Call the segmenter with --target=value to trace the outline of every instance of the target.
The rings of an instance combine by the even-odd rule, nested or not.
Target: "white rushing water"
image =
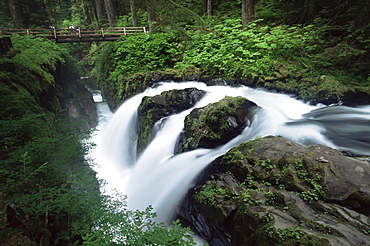
[[[128,195],[128,208],[133,209],[143,209],[152,204],[157,213],[159,221],[169,222],[173,217],[177,206],[195,179],[204,168],[217,157],[227,152],[230,148],[258,137],[270,135],[279,135],[305,145],[322,144],[332,147],[350,151],[354,153],[370,155],[370,106],[359,108],[351,108],[340,106],[326,107],[322,105],[312,106],[297,100],[287,95],[273,93],[246,87],[233,88],[225,86],[207,86],[203,83],[193,82],[163,83],[129,99],[112,115],[105,102],[101,102],[97,104],[100,122],[93,140],[97,146],[92,155],[98,165],[96,169],[99,178],[106,180],[110,189],[116,189]],[[191,109],[166,118],[160,122],[156,136],[140,156],[136,156],[137,128],[137,109],[144,96],[153,96],[172,89],[182,89],[194,87],[208,92],[195,107],[202,107],[218,101],[226,96],[243,96],[256,103],[262,109],[257,112],[251,125],[245,129],[243,133],[226,144],[215,149],[198,149],[180,154],[174,154],[174,149],[177,139],[183,128],[186,115],[190,113]]]

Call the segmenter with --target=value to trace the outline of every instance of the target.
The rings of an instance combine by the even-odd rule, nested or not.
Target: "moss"
[[[202,205],[202,210],[215,222],[223,224],[227,221],[227,230],[233,235],[233,239],[239,245],[330,245],[330,241],[343,237],[341,233],[332,228],[310,220],[311,216],[304,213],[305,209],[313,211],[323,218],[327,216],[344,223],[343,218],[337,210],[324,206],[322,202],[326,195],[321,184],[322,180],[321,172],[323,163],[312,161],[315,157],[308,151],[307,156],[301,155],[293,151],[291,155],[286,155],[281,158],[263,158],[258,154],[269,147],[265,137],[241,145],[232,149],[222,157],[218,158],[214,165],[217,166],[216,170],[222,173],[213,174],[214,181],[207,181],[197,196],[197,203]],[[220,186],[220,177],[226,175],[235,177],[240,185],[235,187],[229,182]],[[227,206],[235,206],[232,214],[228,213],[223,209]],[[285,217],[289,222],[283,228]],[[281,218],[276,224],[273,218]],[[355,194],[361,198],[363,194]],[[286,143],[277,141],[281,145]],[[304,202],[303,208],[299,205]]]
[[[225,203],[230,197],[229,191],[225,190],[218,185],[216,181],[211,181],[213,182],[209,182],[204,186],[203,186],[201,190],[195,193],[193,197],[195,201],[206,214],[211,221],[216,224],[221,224],[227,219],[228,213],[223,209],[222,203]]]
[[[246,204],[240,203],[237,211],[234,217],[234,221],[233,222],[235,226],[235,230],[238,235],[241,235],[241,245],[274,245],[270,243],[274,240],[269,238],[267,233],[266,228],[274,223],[273,217],[268,216],[268,214],[262,207],[258,206],[250,206]],[[265,219],[261,218],[259,214],[264,214]]]
[[[147,111],[140,117],[139,131],[140,133],[139,135],[138,146],[138,153],[141,153],[150,142],[152,138],[152,128],[155,122],[154,123],[151,117],[151,116],[152,109],[151,109]]]
[[[208,148],[218,146],[227,142],[239,134],[246,126],[246,120],[252,115],[251,107],[256,105],[243,97],[228,97],[228,96],[218,102],[210,104],[203,108],[193,110],[190,115],[186,116],[185,123],[186,134],[190,140],[188,145],[192,147],[196,146]]]
[[[296,192],[305,200],[310,201],[324,200],[326,196],[325,185],[323,179],[323,173],[322,164],[318,162],[312,161],[308,158],[299,156],[284,157],[280,159],[265,159],[260,157],[257,153],[261,152],[265,148],[264,144],[264,139],[259,139],[246,143],[232,149],[219,159],[218,166],[218,170],[228,170],[241,182],[245,182],[247,190],[257,185],[265,185],[272,186],[277,189],[281,189]]]
[[[268,246],[277,245],[308,245],[312,246],[331,245],[327,239],[306,232],[306,229],[299,227],[289,227],[277,229],[274,226],[275,223],[274,218],[268,211],[263,212],[262,207],[256,206],[248,206],[241,204],[238,209],[237,213],[234,217],[235,231],[242,237],[242,241],[241,245],[257,245],[259,246],[264,245]],[[262,219],[260,213],[264,214]]]

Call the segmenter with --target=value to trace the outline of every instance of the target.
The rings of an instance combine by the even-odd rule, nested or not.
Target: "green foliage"
[[[166,226],[162,223],[155,223],[153,220],[156,215],[149,206],[145,211],[132,211],[127,209],[123,198],[119,198],[113,199],[105,196],[103,200],[104,204],[94,213],[94,223],[95,225],[93,230],[86,230],[82,233],[83,245],[90,245],[92,246],[103,245],[180,245],[188,246],[195,244],[191,236],[191,231],[187,228],[182,228],[178,220],[173,222],[171,226]]]
[[[95,66],[91,73],[94,77],[96,77],[99,82],[102,83],[107,81],[111,70],[114,69],[114,54],[113,43],[111,42],[107,42],[109,43],[104,43],[100,46],[102,46],[101,51],[96,53],[95,57],[97,61]]]
[[[193,66],[201,68],[208,74],[212,75],[241,76],[249,76],[250,74],[263,75],[270,75],[277,60],[286,62],[291,61],[296,61],[306,56],[305,53],[316,49],[318,45],[314,44],[315,36],[311,25],[304,28],[300,28],[293,26],[279,26],[275,27],[263,26],[258,25],[258,21],[249,24],[248,29],[242,29],[240,19],[228,19],[223,23],[217,24],[210,27],[206,32],[202,30],[196,31],[191,35],[194,39],[189,49],[186,50],[182,61],[177,63],[175,67],[179,69],[183,69],[189,66]]]
[[[118,42],[114,45],[109,54],[103,54],[104,60],[97,57],[99,69],[105,73],[103,77],[108,78],[117,95],[127,94],[127,87],[135,86],[121,83],[123,77],[129,74],[174,67],[179,77],[191,74],[214,77],[231,78],[256,78],[267,87],[276,88],[280,90],[295,92],[302,98],[314,102],[328,100],[334,100],[350,90],[368,91],[367,82],[369,74],[366,57],[369,51],[369,35],[363,25],[360,29],[353,28],[354,24],[346,26],[328,25],[328,19],[318,18],[310,25],[283,25],[284,22],[295,22],[304,8],[304,1],[299,1],[299,7],[285,1],[266,1],[258,2],[256,8],[257,16],[264,18],[250,23],[246,29],[242,28],[240,19],[221,16],[207,18],[206,26],[194,26],[195,23],[179,24],[186,29],[181,33],[175,28],[168,32],[168,28],[161,27],[159,34],[142,37],[129,37]],[[218,2],[214,5],[218,14],[228,7]],[[121,23],[130,24],[127,16]],[[332,7],[332,3],[326,1],[323,5]],[[200,7],[192,2],[189,6]],[[345,39],[340,37],[342,32]],[[357,6],[361,3],[353,3]]]
[[[230,198],[230,195],[228,191],[218,186],[217,182],[215,181],[211,181],[213,182],[208,182],[207,185],[203,186],[201,190],[198,193],[197,191],[196,199],[202,203],[209,204],[207,205],[214,206],[218,204],[216,197],[219,196]]]
[[[15,37],[14,46],[18,50],[12,58],[0,58],[0,88],[2,92],[0,114],[0,156],[1,164],[0,168],[1,204],[8,206],[9,215],[16,219],[8,226],[17,229],[21,228],[31,240],[39,242],[42,237],[42,231],[52,234],[51,245],[194,245],[189,228],[182,228],[180,223],[176,220],[170,227],[154,222],[155,215],[150,208],[144,211],[128,211],[124,199],[113,199],[100,193],[99,189],[100,185],[94,173],[86,163],[84,158],[91,144],[82,140],[87,136],[84,132],[66,125],[57,118],[58,107],[48,110],[43,103],[49,99],[42,96],[55,93],[51,98],[57,98],[59,91],[53,76],[58,66],[66,60],[71,62],[65,50],[48,41],[19,37]],[[0,228],[0,238],[8,232],[7,228]],[[76,80],[72,71],[66,77],[71,80]],[[57,85],[68,89],[64,83]]]
[[[5,2],[2,4],[4,4],[2,7],[0,3],[0,29],[11,28],[11,24],[10,26],[11,21],[10,18],[7,13],[6,10]]]
[[[56,45],[55,42],[47,40],[40,38],[30,38],[26,36],[12,36],[12,38],[14,49],[19,49],[23,52],[18,53],[13,59],[16,63],[25,66],[42,70],[47,72],[51,72],[55,70],[56,66],[59,62],[63,63],[64,61],[62,54],[68,53],[60,46]]]
[[[295,242],[301,242],[301,241],[306,235],[305,231],[301,228],[297,227],[298,228],[289,228],[291,227],[285,228],[279,228],[274,234],[274,229],[271,225],[270,227],[266,228],[267,233],[268,231],[268,236],[273,238],[277,236],[278,237],[278,241],[281,243],[291,239],[295,240],[293,241]]]
[[[279,24],[290,18],[291,18],[291,9],[294,9],[295,2],[293,1],[287,2],[289,1],[278,1],[264,0],[260,0],[257,5],[256,8],[257,9],[256,14],[256,18],[261,19],[263,19],[265,23],[271,26],[278,24]]]
[[[122,27],[128,27],[132,26],[132,18],[131,14],[129,15],[119,16],[117,20],[117,26]],[[148,26],[148,22],[147,13],[140,9],[137,12],[138,22],[138,26],[143,26],[147,27]]]
[[[210,141],[217,145],[224,143],[237,135],[236,130],[231,125],[229,121],[229,117],[232,116],[237,120],[239,125],[238,113],[240,110],[244,110],[250,102],[246,99],[241,97],[233,97],[227,96],[218,102],[210,104],[200,109],[197,109],[196,113],[192,113],[185,118],[185,127],[190,140],[189,144],[191,148],[195,148],[195,146],[202,146],[201,142],[207,139],[206,141]],[[239,126],[238,130],[242,130]]]
[[[125,38],[123,38],[119,41],[114,43],[114,70],[111,74],[110,80],[115,81],[119,81],[120,77],[130,73],[134,73],[144,71],[150,71],[157,70],[173,66],[174,61],[179,54],[179,52],[177,48],[178,42],[177,38],[171,33],[160,33],[158,34],[142,35],[132,36]]]
[[[313,176],[309,175],[303,164],[305,162],[301,159],[297,159],[295,166],[297,173],[298,177],[306,182],[310,185],[310,188],[305,191],[302,191],[300,195],[301,195],[304,200],[309,201],[316,201],[320,200],[325,199],[326,195],[326,194],[320,182],[322,179],[321,173],[317,173]]]
[[[23,36],[13,36],[12,39],[13,44],[12,59],[0,59],[0,74],[3,85],[16,90],[25,97],[28,102],[32,101],[38,104],[42,103],[44,106],[48,105],[48,109],[52,109],[56,110],[58,105],[58,99],[50,93],[46,91],[51,91],[56,89],[53,75],[58,65],[63,64],[67,56],[67,51],[55,44],[54,42],[39,38],[35,38]],[[45,96],[49,94],[49,98]]]
[[[270,159],[265,159],[267,160],[262,159],[261,160],[257,160],[256,164],[262,167],[264,171],[268,173],[272,170],[278,167],[274,164],[272,164]]]

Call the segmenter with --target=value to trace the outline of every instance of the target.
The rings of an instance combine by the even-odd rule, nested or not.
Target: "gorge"
[[[240,205],[229,202],[242,194],[240,190],[251,192],[250,187],[242,187],[231,168],[224,174],[226,170],[217,170],[217,160],[222,159],[229,154],[230,149],[252,141],[271,141],[265,136],[280,136],[291,146],[327,146],[331,149],[337,149],[348,155],[365,156],[370,155],[369,131],[370,106],[350,107],[335,105],[328,106],[320,104],[313,106],[298,100],[290,96],[247,87],[209,86],[199,82],[161,82],[124,102],[113,116],[104,102],[98,102],[98,108],[100,123],[94,139],[97,146],[92,155],[98,164],[97,171],[99,178],[107,180],[109,189],[115,189],[128,195],[128,208],[133,209],[144,209],[151,204],[157,214],[157,220],[169,223],[178,216],[188,220],[210,245],[245,245],[245,241],[238,230],[228,224],[236,222],[226,222],[242,209]],[[195,108],[201,108],[221,100],[226,96],[246,98],[258,105],[254,115],[249,118],[242,133],[226,143],[212,148],[197,148],[185,151],[176,151],[181,141],[181,136],[184,132],[184,119]],[[167,91],[183,91],[187,88],[192,88],[205,92],[204,96],[187,109],[172,115],[166,115],[154,124],[151,136],[151,141],[141,153],[137,150],[138,140],[143,133],[139,126],[142,119],[138,114],[140,105],[145,97],[153,97]],[[283,209],[276,207],[285,213],[285,217],[292,216],[290,220],[282,221],[283,215],[275,216],[275,221],[280,221],[280,225],[274,231],[298,226],[299,235],[307,233],[316,239],[309,238],[309,240],[322,240],[323,245],[334,245],[339,242],[344,245],[351,238],[346,230],[338,234],[329,233],[325,235],[309,228],[302,218],[299,223],[291,222],[298,220],[292,215],[290,205],[284,205]],[[210,195],[216,198],[216,202],[204,208],[205,202],[194,203],[194,198],[185,198],[189,189],[205,190],[210,178],[216,180],[217,185],[224,184],[216,188],[228,191],[236,188],[231,195],[226,193]],[[275,189],[274,194],[299,194],[299,189],[291,189],[282,181],[279,191],[275,188],[280,184],[269,184],[271,177],[265,177],[265,181],[254,172],[259,188],[264,188],[270,191]],[[283,155],[286,160],[290,154],[298,155],[295,149],[291,154],[288,148],[276,149],[281,153],[276,153],[267,158],[263,156],[269,150],[263,151],[255,162],[255,167],[259,165],[260,159],[270,163],[272,168],[261,170],[265,174],[276,169],[273,157]],[[361,211],[358,216],[363,218],[351,223],[363,226],[352,232],[359,242],[367,242],[366,233],[369,229],[369,219],[361,215]],[[249,196],[249,200],[243,200],[251,206],[271,205],[267,199],[254,198]],[[299,207],[312,209],[311,203],[335,199],[314,199],[300,199]],[[358,199],[366,207],[369,201],[369,178],[361,189],[366,198]],[[369,162],[365,160],[356,162],[364,172],[357,172],[369,177]],[[258,235],[257,228],[248,230],[252,238]],[[328,163],[328,157],[319,156],[322,163]],[[356,193],[353,192],[346,197],[333,203],[339,203]],[[225,217],[215,219],[210,211]],[[330,228],[330,222],[320,224],[324,228]],[[323,185],[322,189],[331,196],[330,191]],[[338,151],[339,158],[348,159]],[[309,184],[317,185],[314,177]],[[229,126],[234,123],[229,116]],[[171,111],[171,105],[167,105],[167,111]],[[257,148],[250,147],[251,154]],[[252,242],[263,240],[263,235],[258,239]],[[266,235],[270,232],[265,228]],[[347,206],[343,203],[343,210]],[[317,217],[321,213],[316,211]],[[229,204],[225,208],[223,204]]]

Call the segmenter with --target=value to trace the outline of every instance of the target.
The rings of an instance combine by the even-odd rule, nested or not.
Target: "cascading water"
[[[177,206],[195,179],[203,169],[217,157],[227,152],[230,148],[258,137],[270,135],[279,135],[305,145],[321,144],[358,154],[370,155],[370,106],[358,108],[353,108],[338,106],[327,107],[323,105],[312,106],[299,101],[289,96],[246,87],[233,88],[225,86],[207,86],[203,83],[191,82],[181,83],[160,83],[157,87],[148,89],[144,92],[128,100],[123,104],[109,121],[102,121],[98,127],[99,131],[92,140],[98,145],[93,155],[99,166],[97,170],[99,177],[108,181],[108,185],[128,195],[128,207],[132,209],[143,209],[152,204],[158,215],[157,220],[168,222],[172,219]],[[202,107],[210,103],[216,102],[226,96],[244,96],[262,108],[255,115],[252,123],[240,135],[224,145],[214,149],[199,149],[179,154],[173,154],[177,139],[184,126],[184,119],[191,109],[169,117],[158,122],[156,135],[150,144],[140,156],[136,156],[137,128],[137,109],[144,96],[153,96],[172,89],[183,89],[194,87],[208,92],[204,97],[195,107]],[[100,116],[106,119],[110,118],[111,112],[100,103]]]

